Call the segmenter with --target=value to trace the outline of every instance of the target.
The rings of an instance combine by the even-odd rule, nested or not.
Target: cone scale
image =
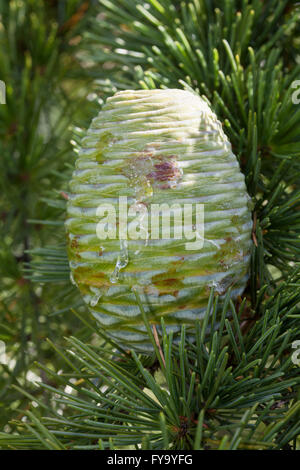
[[[77,286],[90,310],[106,333],[126,347],[148,354],[152,349],[133,289],[138,292],[150,322],[159,325],[163,316],[168,331],[179,332],[182,323],[186,324],[188,333],[193,336],[195,321],[203,317],[211,288],[222,297],[230,287],[232,299],[243,293],[248,277],[251,243],[251,214],[244,179],[235,156],[216,116],[203,99],[188,91],[170,89],[154,90],[121,91],[108,99],[82,140],[70,186],[66,223],[71,279]],[[151,218],[158,206],[159,232],[152,230]],[[203,208],[202,226],[204,231],[199,233],[196,219],[199,207]],[[110,216],[115,214],[115,228],[111,222],[104,223],[109,212],[104,211],[111,206]],[[192,219],[184,217],[184,206],[192,208]],[[185,230],[195,235],[195,240],[185,238]],[[126,218],[120,215],[126,204]],[[104,239],[105,233],[117,236]],[[186,245],[197,240],[199,245]],[[165,227],[169,221],[170,234]],[[180,219],[182,227],[180,239]]]

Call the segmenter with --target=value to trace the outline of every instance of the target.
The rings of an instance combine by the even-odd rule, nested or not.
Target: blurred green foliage
[[[31,222],[30,219],[46,219],[56,217],[55,211],[42,200],[60,188],[61,175],[73,158],[70,141],[72,132],[70,127],[89,119],[90,104],[86,99],[89,81],[77,56],[81,31],[86,27],[88,2],[68,1],[17,0],[12,1],[0,0],[0,78],[6,83],[6,104],[0,106],[0,183],[1,187],[0,210],[0,339],[6,343],[7,364],[0,365],[0,428],[17,413],[16,407],[26,405],[26,398],[9,388],[13,383],[29,389],[33,374],[40,376],[40,370],[32,365],[36,359],[51,363],[54,356],[53,351],[45,341],[46,336],[61,342],[63,336],[75,330],[78,323],[67,313],[63,316],[51,316],[56,307],[50,302],[54,298],[67,300],[70,287],[62,288],[40,287],[24,277],[24,264],[30,261],[29,249],[48,243],[56,243],[61,236],[54,226]]]

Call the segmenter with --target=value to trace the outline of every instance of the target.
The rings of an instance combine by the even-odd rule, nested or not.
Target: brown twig
[[[253,222],[252,235],[252,239],[256,247],[258,247],[258,244],[255,232],[256,232],[257,219],[257,215],[256,212],[254,212],[253,217]]]
[[[60,31],[63,32],[67,30],[69,30],[75,27],[82,19],[87,11],[89,7],[89,0],[81,4],[76,13],[75,13],[70,17],[68,21],[67,21],[60,27]]]
[[[156,327],[153,323],[153,333],[156,345],[157,345],[159,350],[162,361],[165,367],[166,367],[165,359],[163,353],[159,340],[158,334],[156,328]]]

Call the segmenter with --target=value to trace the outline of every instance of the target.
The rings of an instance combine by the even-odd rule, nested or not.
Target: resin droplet
[[[72,271],[70,273],[70,280],[73,285],[77,286],[77,284],[74,278]]]
[[[153,189],[151,185],[150,181],[147,177],[147,173],[150,173],[153,167],[152,157],[147,153],[142,153],[139,157],[131,159],[130,163],[127,168],[123,169],[123,173],[129,178],[130,186],[134,189],[135,195],[137,201],[143,201],[148,199],[152,197],[153,193]]]
[[[104,291],[94,287],[90,287],[90,290],[95,294],[91,299],[89,303],[90,303],[90,306],[95,307],[98,303],[104,292],[102,292]]]
[[[128,250],[127,240],[120,240],[120,254],[118,257],[116,265],[114,270],[111,276],[110,277],[110,281],[113,283],[117,283],[119,279],[120,270],[125,268],[127,265],[129,261]]]

